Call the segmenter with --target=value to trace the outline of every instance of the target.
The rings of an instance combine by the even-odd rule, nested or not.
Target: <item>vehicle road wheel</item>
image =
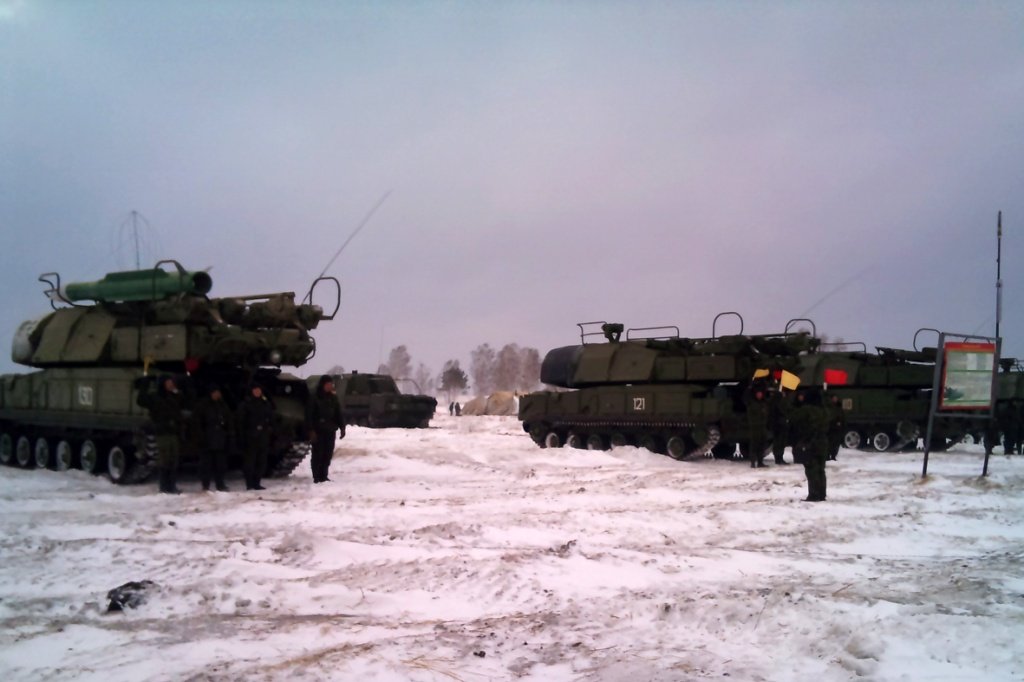
[[[14,450],[14,442],[9,433],[0,434],[0,464],[6,465],[10,465],[15,461]]]
[[[23,468],[30,468],[34,463],[32,448],[29,439],[25,436],[19,436],[16,447],[16,458],[19,465]]]
[[[74,464],[74,452],[70,443],[66,440],[62,440],[58,442],[55,452],[55,467],[57,471],[65,471],[71,469]]]
[[[638,441],[639,446],[657,454],[665,454],[665,449],[663,441],[659,436],[652,434],[643,434]]]
[[[851,449],[856,449],[860,448],[863,441],[861,434],[856,430],[850,429],[843,436],[843,447]]]
[[[876,432],[871,439],[871,445],[876,451],[881,452],[887,451],[892,444],[892,440],[888,433],[884,432]]]
[[[98,474],[100,467],[99,452],[95,444],[92,440],[85,440],[80,447],[79,456],[80,464],[83,471],[92,474]]]
[[[109,451],[107,457],[107,473],[109,478],[113,483],[118,484],[124,482],[132,463],[131,455],[119,446],[114,445]]]
[[[34,448],[35,467],[45,469],[50,467],[51,463],[50,449],[48,441],[45,438],[41,437],[36,440]]]
[[[560,448],[563,446],[563,442],[558,433],[550,430],[544,438],[543,447],[548,448]]]
[[[589,450],[597,450],[601,451],[609,449],[605,439],[602,435],[594,433],[589,435],[586,440],[586,448]]]
[[[575,432],[571,432],[567,435],[565,445],[571,448],[582,449],[586,447],[586,441],[581,435]]]
[[[611,448],[616,448],[628,446],[629,442],[628,438],[621,432],[613,432],[609,438],[609,443]]]
[[[687,451],[687,445],[685,439],[680,436],[676,435],[671,437],[670,437],[666,443],[666,453],[674,459],[679,460],[685,458]]]

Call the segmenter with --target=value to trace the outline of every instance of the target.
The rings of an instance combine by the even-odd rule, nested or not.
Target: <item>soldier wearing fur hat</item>
[[[158,450],[159,490],[163,493],[177,494],[181,492],[176,485],[176,475],[178,470],[185,419],[184,401],[173,376],[165,375],[157,379],[155,391],[150,390],[150,380],[145,376],[136,381],[138,392],[136,401],[139,406],[148,409]]]
[[[310,399],[307,411],[307,424],[312,445],[312,458],[311,465],[314,484],[329,481],[329,470],[336,443],[335,433],[339,433],[342,439],[345,435],[345,423],[339,400],[337,396],[333,379],[330,375],[322,375],[318,383],[315,393]]]
[[[829,419],[827,409],[823,407],[820,392],[815,389],[800,389],[797,393],[797,401],[791,417],[794,459],[803,463],[808,486],[808,495],[805,501],[816,502],[825,501],[827,489],[825,468],[829,453],[828,431]]]
[[[243,465],[247,490],[264,490],[261,479],[266,470],[271,447],[275,413],[275,406],[264,393],[261,384],[255,383],[251,385],[249,394],[239,407],[237,417],[237,433],[243,453]]]
[[[217,491],[228,491],[224,478],[227,465],[227,453],[235,449],[235,425],[231,409],[224,400],[219,385],[210,385],[207,391],[207,396],[198,401],[193,414],[199,437],[199,472],[203,491],[209,490],[212,478]]]

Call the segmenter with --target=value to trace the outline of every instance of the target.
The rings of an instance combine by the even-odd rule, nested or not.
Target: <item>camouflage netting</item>
[[[518,412],[518,398],[515,393],[508,391],[499,391],[487,397],[476,397],[466,403],[462,408],[462,415],[475,416],[487,415],[500,416],[516,416]]]

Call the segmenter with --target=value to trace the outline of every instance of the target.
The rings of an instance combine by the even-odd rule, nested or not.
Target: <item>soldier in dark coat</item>
[[[1001,409],[997,407],[998,418],[1003,435],[1004,453],[1008,455],[1013,454],[1019,451],[1021,436],[1020,430],[1021,424],[1020,419],[1021,401],[1017,399],[1013,399],[1008,401],[1003,401]]]
[[[768,403],[769,411],[769,428],[772,434],[772,449],[775,462],[780,465],[789,464],[784,459],[784,454],[789,438],[789,416],[792,408],[788,397],[781,386],[776,385],[771,392]]]
[[[829,460],[836,460],[838,452],[842,444],[844,435],[846,430],[846,418],[841,399],[838,395],[833,393],[829,396],[828,406],[829,420],[828,431],[829,453]]]
[[[312,457],[311,466],[314,484],[329,481],[328,474],[336,443],[335,434],[340,432],[341,439],[345,437],[345,423],[333,380],[329,375],[323,375],[319,380],[315,394],[311,397],[307,411],[307,422],[312,449]]]
[[[237,421],[237,433],[243,453],[243,466],[247,490],[264,490],[261,479],[266,470],[272,442],[275,408],[273,404],[263,393],[262,386],[254,383],[250,388],[250,393],[238,408]]]
[[[764,457],[767,446],[768,434],[767,428],[769,407],[765,399],[765,394],[763,386],[752,386],[745,397],[748,425],[750,434],[749,443],[749,456],[751,467],[764,467]]]
[[[792,431],[794,459],[803,463],[808,485],[808,495],[805,501],[818,502],[826,500],[827,486],[825,469],[829,451],[828,436],[828,413],[821,403],[820,393],[813,389],[803,389],[798,392],[796,408],[792,411],[790,423]]]
[[[164,493],[177,494],[181,492],[176,485],[176,475],[178,470],[185,419],[184,402],[174,378],[166,374],[158,380],[156,390],[151,390],[150,382],[143,378],[135,383],[138,389],[136,401],[138,405],[149,411],[158,450],[157,466],[159,471],[159,492]]]
[[[218,491],[228,491],[224,478],[227,465],[227,454],[235,449],[235,421],[231,409],[224,400],[219,386],[213,384],[208,391],[208,396],[197,402],[193,415],[199,436],[199,470],[201,482],[204,491],[209,490],[212,475],[213,481]]]

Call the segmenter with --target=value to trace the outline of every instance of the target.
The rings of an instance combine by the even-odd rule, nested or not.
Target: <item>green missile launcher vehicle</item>
[[[744,336],[740,317],[740,334],[720,336],[713,334],[719,318],[737,313],[723,313],[716,318],[711,338],[682,338],[677,327],[640,328],[627,330],[619,323],[593,322],[579,324],[581,344],[551,350],[542,362],[541,383],[565,389],[534,392],[520,397],[519,417],[525,429],[539,446],[603,449],[632,444],[679,459],[710,453],[717,458],[732,458],[738,444],[742,453],[748,449],[750,437],[743,396],[757,370],[798,372],[801,355],[815,350],[820,340],[805,332]],[[604,335],[605,343],[592,342],[595,335]]]
[[[11,356],[15,362],[38,369],[32,373],[0,375],[0,464],[65,470],[77,467],[94,474],[104,472],[116,483],[140,482],[148,477],[157,456],[155,439],[149,433],[147,412],[136,405],[137,392],[147,384],[141,377],[175,376],[184,386],[184,394],[194,397],[216,384],[233,408],[256,382],[276,405],[277,418],[267,476],[287,476],[309,452],[304,423],[308,391],[305,381],[280,370],[281,366],[300,366],[312,357],[317,347],[310,333],[323,320],[332,320],[340,304],[340,285],[334,277],[320,277],[310,286],[307,303],[297,304],[292,292],[221,298],[207,297],[213,283],[208,273],[186,271],[177,261],[161,261],[152,269],[112,273],[97,282],[62,284],[57,273],[42,274],[54,312],[22,324],[15,335]],[[323,282],[334,285],[337,301],[330,315],[312,302],[313,291]],[[198,445],[185,433],[182,456],[184,467],[196,461]],[[238,466],[241,453],[232,453],[230,465]]]

